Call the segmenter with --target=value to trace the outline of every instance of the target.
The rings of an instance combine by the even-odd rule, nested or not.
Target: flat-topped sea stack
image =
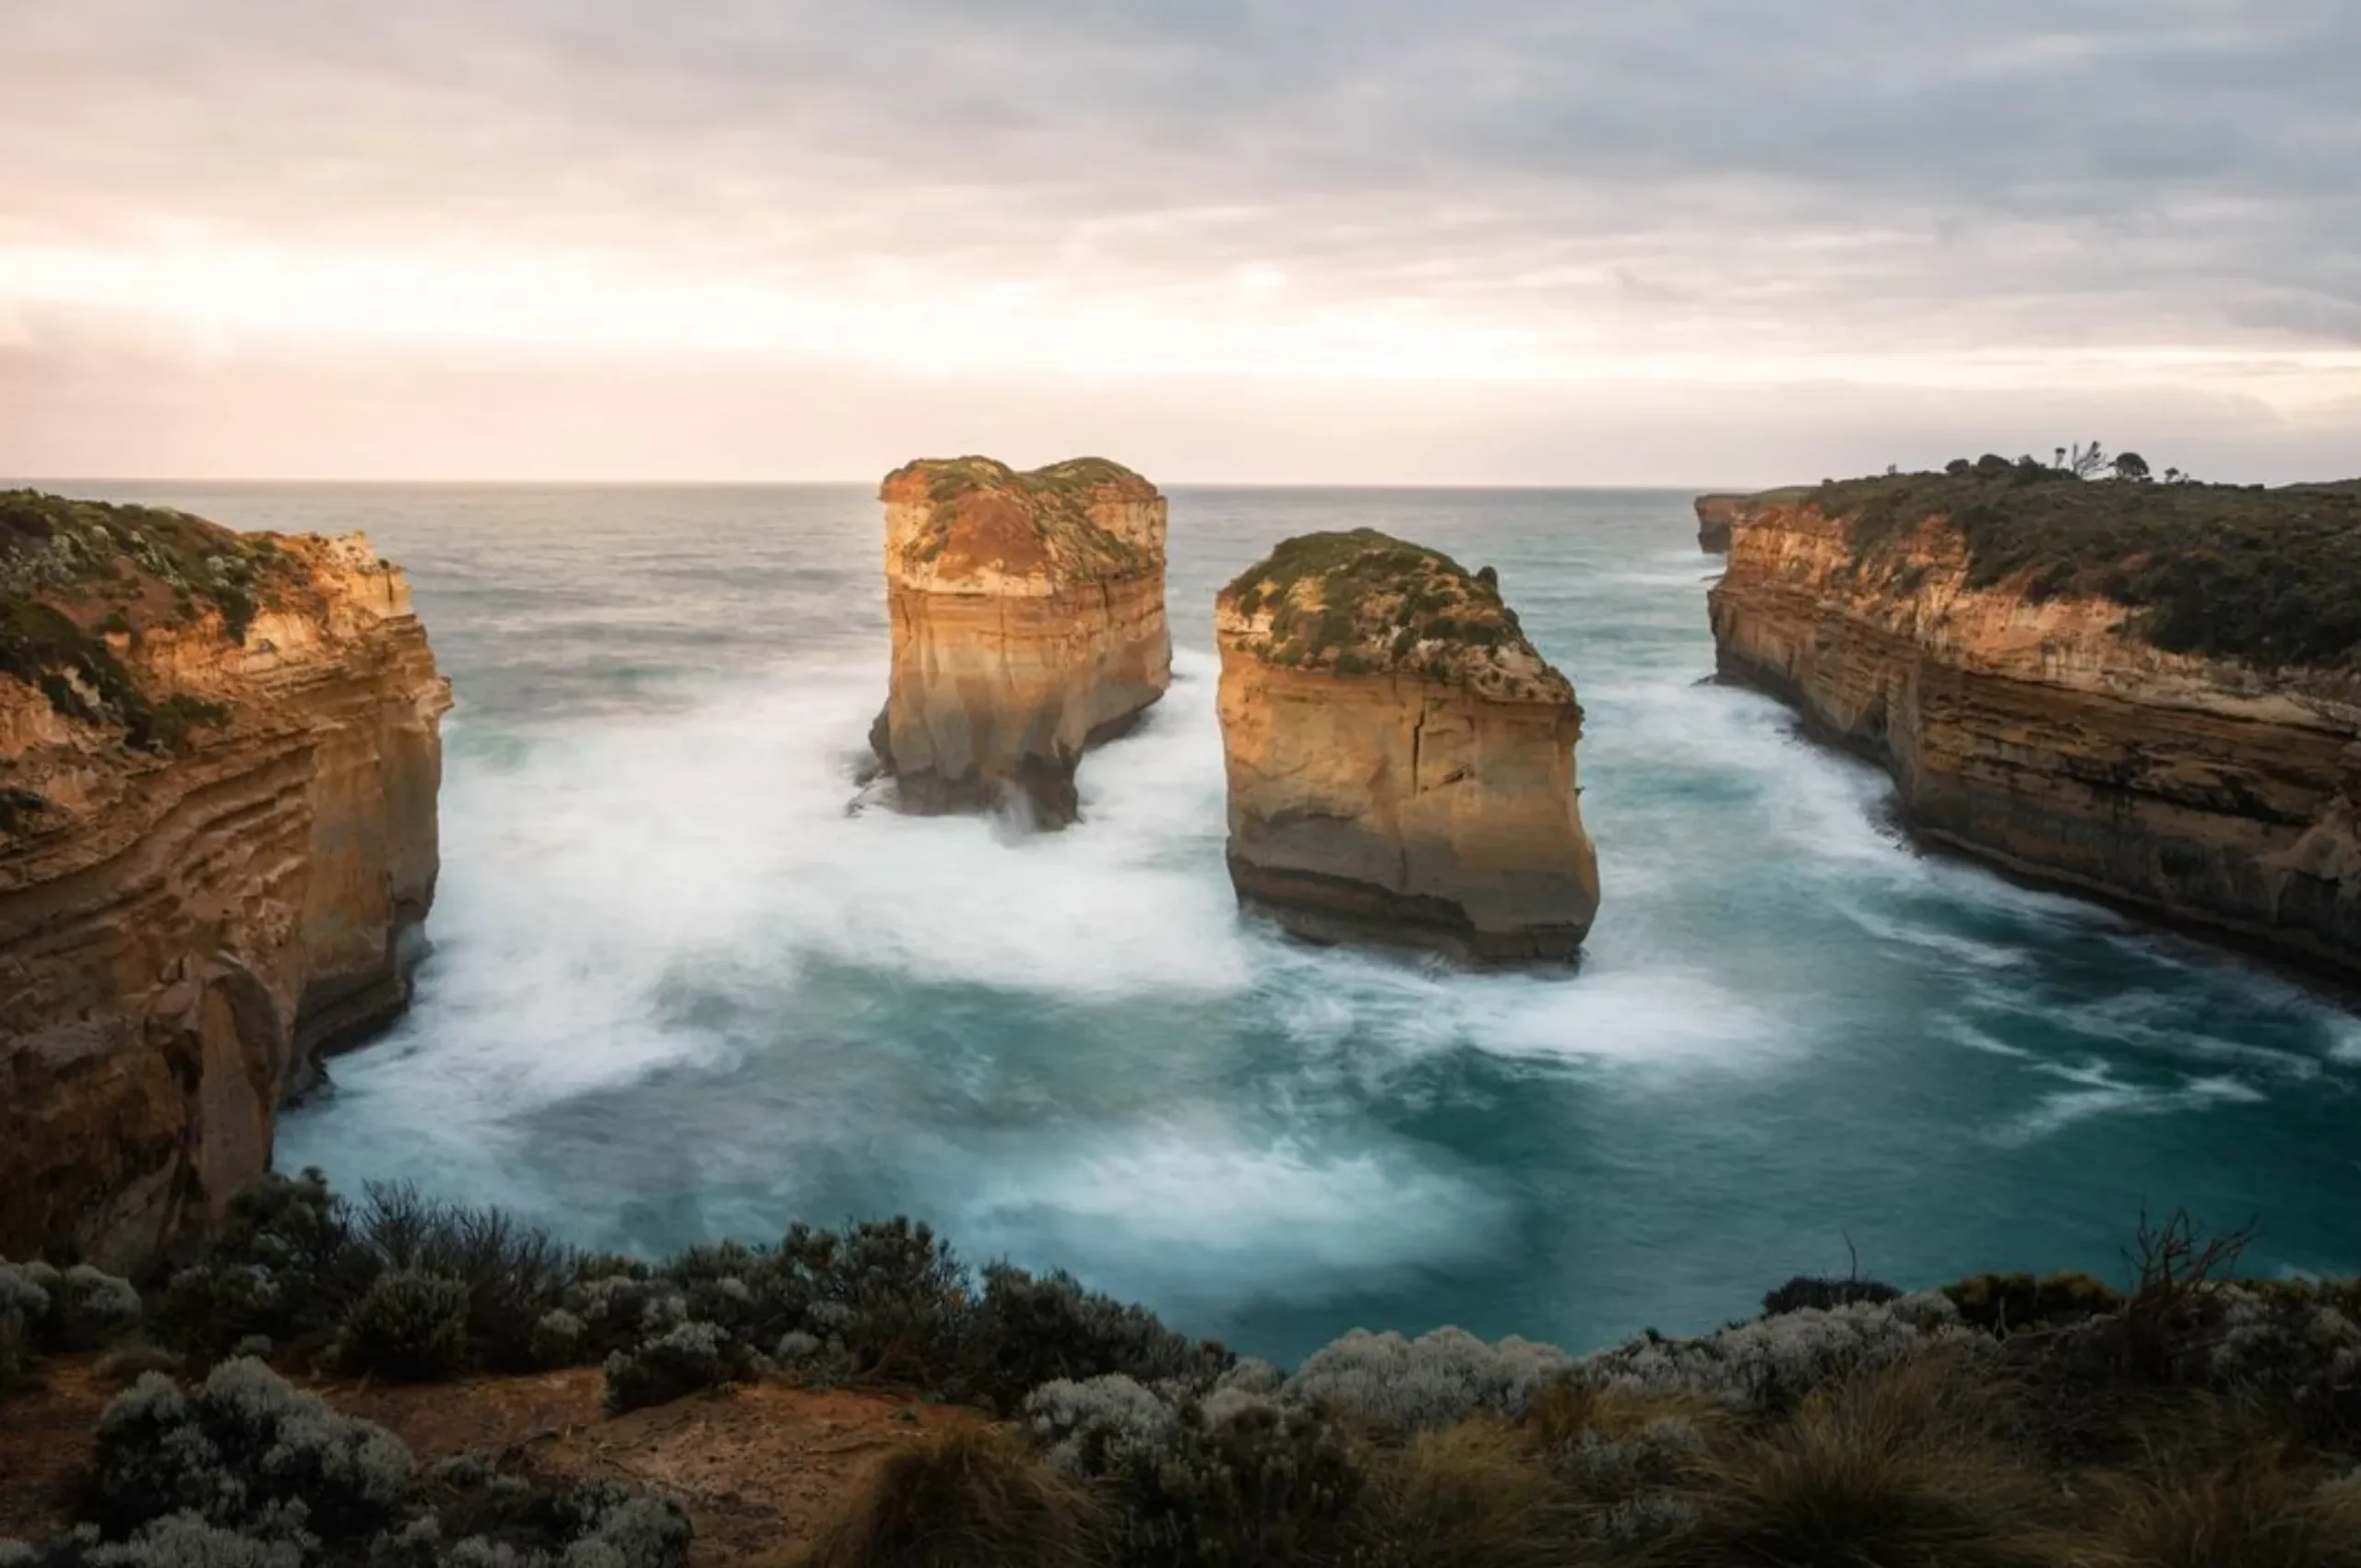
[[[314,1076],[319,1055],[383,1024],[405,1007],[437,875],[438,720],[450,703],[400,575],[362,540],[239,534],[175,511],[82,503],[21,491],[0,493],[0,1255],[77,1254],[119,1269],[141,1266],[268,1168],[277,1108]]]
[[[1750,512],[1710,604],[1721,672],[1786,698],[1822,733],[1880,762],[1894,775],[1903,816],[1918,834],[2030,877],[2100,895],[2174,922],[2206,928],[2290,958],[2361,973],[2361,491],[2341,485],[2279,489],[2078,479],[2038,463],[1989,457],[1943,471],[1836,482]]]
[[[1076,818],[1075,766],[1087,747],[1126,731],[1170,683],[1170,643],[1164,604],[1167,502],[1148,481],[1115,462],[1084,457],[1022,473],[986,457],[911,462],[885,478],[885,569],[893,654],[889,697],[872,731],[872,743],[904,810],[923,814],[993,808],[1022,801],[1040,826],[1060,826]]]
[[[1228,771],[1228,865],[1240,904],[1315,942],[1370,942],[1432,950],[1467,963],[1498,964],[1572,958],[1590,928],[1600,897],[1595,852],[1578,814],[1574,752],[1583,719],[1572,684],[1527,642],[1489,569],[1472,574],[1443,554],[1367,529],[1292,538],[1219,592],[1216,614],[1221,664],[1219,710]]]

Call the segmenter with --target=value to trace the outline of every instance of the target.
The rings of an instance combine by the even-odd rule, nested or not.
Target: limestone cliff
[[[437,871],[438,720],[449,703],[400,575],[362,540],[241,535],[173,511],[100,505],[16,491],[0,499],[0,1255],[73,1252],[121,1269],[140,1266],[267,1167],[278,1105],[312,1077],[319,1055],[403,1008]]]
[[[1232,582],[1216,599],[1220,719],[1227,762],[1230,873],[1241,904],[1314,941],[1362,940],[1425,948],[1477,963],[1569,958],[1586,936],[1599,898],[1596,855],[1579,817],[1573,754],[1582,719],[1572,686],[1527,642],[1489,569],[1471,575],[1442,554],[1367,529],[1297,537]]]
[[[1701,495],[1695,498],[1693,505],[1699,527],[1698,537],[1700,550],[1707,553],[1725,554],[1729,552],[1732,528],[1748,497],[1742,494],[1722,493]]]
[[[872,731],[872,742],[904,809],[925,814],[991,807],[1022,798],[1043,826],[1063,826],[1076,817],[1075,767],[1084,750],[1127,729],[1169,685],[1170,647],[1164,600],[1167,502],[1145,479],[1112,462],[1082,458],[1024,473],[985,457],[916,461],[888,475],[882,487],[892,665],[888,699]]]
[[[2065,480],[1988,458],[1980,469],[1836,485],[1751,512],[1709,602],[1721,672],[1786,696],[1822,732],[1882,762],[1895,777],[1904,818],[1921,836],[2016,871],[2348,971],[2361,967],[2361,695],[2351,573],[2361,555],[2361,504],[2325,495]]]

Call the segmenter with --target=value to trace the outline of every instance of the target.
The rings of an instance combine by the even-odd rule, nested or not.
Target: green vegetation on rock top
[[[134,633],[136,620],[160,613],[188,623],[208,607],[219,614],[227,637],[242,642],[261,595],[284,562],[275,540],[243,535],[177,511],[74,500],[29,490],[0,491],[0,671],[42,691],[57,713],[80,721],[118,726],[136,750],[168,751],[196,724],[219,724],[228,717],[219,706],[180,694],[159,701],[145,695],[108,646],[105,633]]]
[[[1230,582],[1220,593],[1221,601],[1250,620],[1268,613],[1266,658],[1275,664],[1361,673],[1399,668],[1442,680],[1454,675],[1471,653],[1519,651],[1538,661],[1489,567],[1472,573],[1442,552],[1370,529],[1297,535]]]
[[[2267,670],[2296,665],[2339,670],[2361,669],[2361,485],[2308,485],[2282,489],[2082,479],[2045,466],[1989,457],[1940,473],[1897,474],[1830,482],[1805,493],[1800,499],[1831,517],[1844,517],[1860,562],[1900,573],[1910,536],[1928,518],[1945,518],[1964,543],[1971,587],[2017,583],[2035,602],[2068,593],[2103,598],[2132,610],[2126,631],[2166,651],[2236,659]]]
[[[992,457],[970,455],[955,458],[914,460],[888,475],[882,488],[890,498],[912,481],[923,480],[933,511],[927,526],[906,544],[906,558],[912,566],[932,562],[947,547],[960,501],[973,494],[999,493],[1021,503],[1052,560],[1067,574],[1097,578],[1135,576],[1156,566],[1157,553],[1100,527],[1089,515],[1090,504],[1109,489],[1142,501],[1157,495],[1150,481],[1121,464],[1093,456],[1073,458],[1031,470],[1016,470]]]

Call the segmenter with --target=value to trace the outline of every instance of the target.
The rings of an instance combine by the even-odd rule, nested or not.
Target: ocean
[[[2263,1270],[2361,1271],[2361,1022],[2331,1001],[2234,957],[1910,847],[1889,826],[1883,777],[1804,740],[1774,702],[1714,683],[1703,594],[1717,564],[1696,552],[1687,493],[1174,489],[1169,590],[1177,681],[1143,727],[1086,759],[1078,827],[1033,837],[995,822],[846,812],[886,671],[877,503],[866,487],[610,488],[77,483],[70,493],[174,504],[236,527],[367,532],[406,569],[457,704],[447,722],[441,886],[415,1010],[282,1121],[278,1163],[516,1208],[586,1245],[642,1252],[901,1211],[931,1222],[968,1257],[1059,1268],[1244,1349],[1287,1360],[1353,1326],[1516,1334],[1587,1350],[1647,1328],[1698,1332],[1751,1313],[1762,1290],[1798,1272],[1860,1272],[1915,1287],[1983,1269],[2082,1268],[2116,1278],[2142,1208],[2260,1226],[2248,1263]],[[1290,533],[1369,525],[1494,566],[1534,642],[1573,680],[1588,718],[1577,761],[1605,897],[1580,968],[1563,976],[1469,975],[1400,957],[1295,945],[1237,913],[1227,881],[1210,603],[1216,586]]]

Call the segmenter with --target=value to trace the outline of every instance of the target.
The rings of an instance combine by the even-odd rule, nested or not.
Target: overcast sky
[[[1099,450],[1169,480],[1762,483],[2096,437],[2213,477],[2270,480],[2361,473],[2361,6],[2351,0],[0,0],[0,474],[200,477],[867,479],[911,454],[982,448],[1028,462]]]

